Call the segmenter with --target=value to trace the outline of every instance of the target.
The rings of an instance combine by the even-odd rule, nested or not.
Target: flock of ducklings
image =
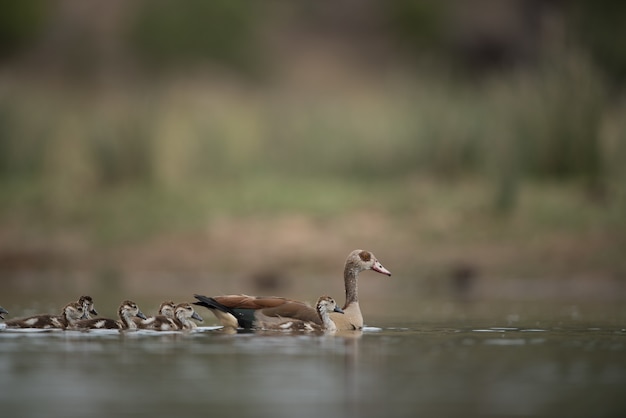
[[[146,317],[134,301],[126,300],[121,304],[118,310],[119,319],[99,318],[92,318],[97,315],[92,296],[82,296],[75,302],[70,302],[64,306],[60,315],[42,314],[27,317],[11,319],[5,321],[6,328],[13,329],[53,329],[74,330],[107,329],[129,330],[144,329],[158,331],[166,331],[189,330],[197,328],[197,324],[193,320],[203,323],[203,318],[196,312],[190,303],[184,303],[176,304],[172,301],[164,301],[159,307],[157,316]],[[271,329],[289,331],[337,331],[335,324],[330,318],[329,312],[344,313],[337,305],[334,299],[328,296],[323,296],[318,299],[315,309],[321,321],[321,325],[311,321],[299,320],[291,318],[285,318],[273,324],[265,324],[255,328],[259,329]],[[1,315],[10,313],[0,305],[0,319],[6,319]]]
[[[361,271],[370,270],[391,277],[391,272],[384,267],[371,252],[358,249],[349,254],[344,266],[344,279],[346,302],[343,308],[339,308],[334,299],[328,296],[320,296],[314,308],[304,302],[278,297],[263,297],[241,294],[209,297],[201,295],[194,295],[197,300],[194,304],[208,308],[221,323],[225,329],[265,329],[333,332],[339,330],[359,330],[363,328],[363,317],[360,310],[357,293],[357,277]],[[192,320],[203,321],[190,303],[175,304],[169,301],[161,303],[158,315],[148,318],[142,313],[134,302],[127,300],[121,304],[118,311],[119,319],[90,318],[92,314],[97,316],[92,297],[82,295],[77,302],[70,302],[63,309],[60,315],[43,314],[24,318],[11,319],[5,322],[7,328],[109,329],[147,329],[159,331],[188,330],[198,327]],[[0,307],[0,317],[7,311]]]
[[[125,300],[120,306],[118,310],[119,319],[99,318],[92,318],[98,314],[95,308],[93,298],[89,296],[82,296],[75,302],[70,302],[64,306],[60,315],[42,314],[21,318],[6,320],[5,324],[7,328],[61,329],[68,330],[109,329],[146,329],[158,331],[189,330],[198,327],[192,319],[201,322],[204,321],[195,311],[190,303],[175,304],[171,301],[165,301],[160,305],[158,315],[150,317],[145,316],[133,301]],[[0,306],[0,318],[4,319],[3,314],[8,314],[7,310]]]

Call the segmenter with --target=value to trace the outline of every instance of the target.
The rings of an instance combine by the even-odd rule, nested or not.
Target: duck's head
[[[145,315],[141,312],[136,304],[133,301],[127,300],[120,305],[119,312],[120,317],[125,317],[130,318],[135,316],[143,319],[147,319]]]
[[[175,310],[176,306],[173,301],[165,301],[160,305],[159,310],[159,314],[171,319],[175,318]]]
[[[317,310],[321,315],[325,312],[333,312],[344,313],[344,311],[337,305],[335,300],[332,297],[324,295],[326,296],[321,296],[318,300],[316,306]]]
[[[175,314],[178,319],[182,321],[186,320],[190,318],[194,319],[200,322],[203,322],[203,318],[198,314],[195,311],[193,307],[190,303],[184,303],[178,304],[175,308]]]
[[[66,305],[63,309],[63,314],[66,319],[70,322],[74,322],[83,319],[87,319],[87,312],[82,304],[75,302],[71,302]]]
[[[93,315],[98,315],[98,313],[95,309],[93,300],[91,296],[88,296],[84,295],[86,296],[81,296],[78,301],[78,303],[84,307],[85,312],[89,313]]]
[[[0,306],[0,319],[5,319],[3,315],[4,314],[8,314],[9,312],[7,310]]]
[[[376,258],[373,253],[367,251],[358,249],[351,252],[348,257],[346,261],[346,267],[357,271],[358,272],[366,270],[372,270],[379,273],[389,276],[391,276],[391,272],[384,267]]]

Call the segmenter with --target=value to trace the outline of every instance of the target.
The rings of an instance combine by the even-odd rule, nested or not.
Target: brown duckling
[[[193,329],[198,327],[195,322],[191,321],[191,318],[203,323],[203,318],[198,314],[195,311],[193,307],[190,303],[185,302],[177,305],[175,309],[175,318],[174,320],[179,329],[183,329],[188,330]]]
[[[175,321],[175,308],[176,306],[173,301],[164,301],[159,308],[158,315],[150,317],[146,319],[142,319],[135,317],[133,319],[138,328],[145,329],[149,329],[161,331],[175,330],[179,329]]]
[[[135,329],[138,327],[133,320],[133,317],[138,317],[146,320],[146,317],[139,309],[135,303],[129,300],[125,300],[119,307],[118,312],[119,320],[109,319],[110,318],[94,319],[87,319],[76,322],[76,327],[80,329]]]
[[[82,305],[83,306],[85,311],[86,319],[91,319],[90,313],[91,314],[97,317],[98,313],[94,307],[94,302],[92,297],[90,296],[84,295],[86,296],[81,296],[78,300],[78,304]]]
[[[5,322],[6,326],[10,328],[34,328],[49,329],[56,328],[65,329],[74,327],[77,321],[85,318],[85,312],[83,306],[75,302],[71,302],[64,306],[61,315],[42,314],[24,318],[16,318]]]

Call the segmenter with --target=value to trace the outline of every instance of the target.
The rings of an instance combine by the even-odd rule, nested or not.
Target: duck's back
[[[5,321],[6,327],[21,328],[41,328],[45,329],[50,328],[64,328],[62,321],[61,322],[58,316],[45,314],[24,318],[17,318]]]
[[[118,321],[112,319],[106,318],[99,319],[89,319],[77,321],[76,328],[87,329],[120,329],[121,327]]]

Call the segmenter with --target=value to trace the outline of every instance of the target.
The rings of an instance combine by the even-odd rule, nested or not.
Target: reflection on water
[[[623,391],[626,384],[626,330],[618,327],[545,328],[483,327],[478,324],[468,327],[405,324],[331,336],[272,333],[226,334],[215,328],[202,328],[195,333],[117,332],[18,332],[0,329],[0,403],[3,416],[57,416],[70,417],[130,415],[181,416],[185,413],[246,417],[382,417],[515,415],[520,416],[618,416],[626,413]]]

